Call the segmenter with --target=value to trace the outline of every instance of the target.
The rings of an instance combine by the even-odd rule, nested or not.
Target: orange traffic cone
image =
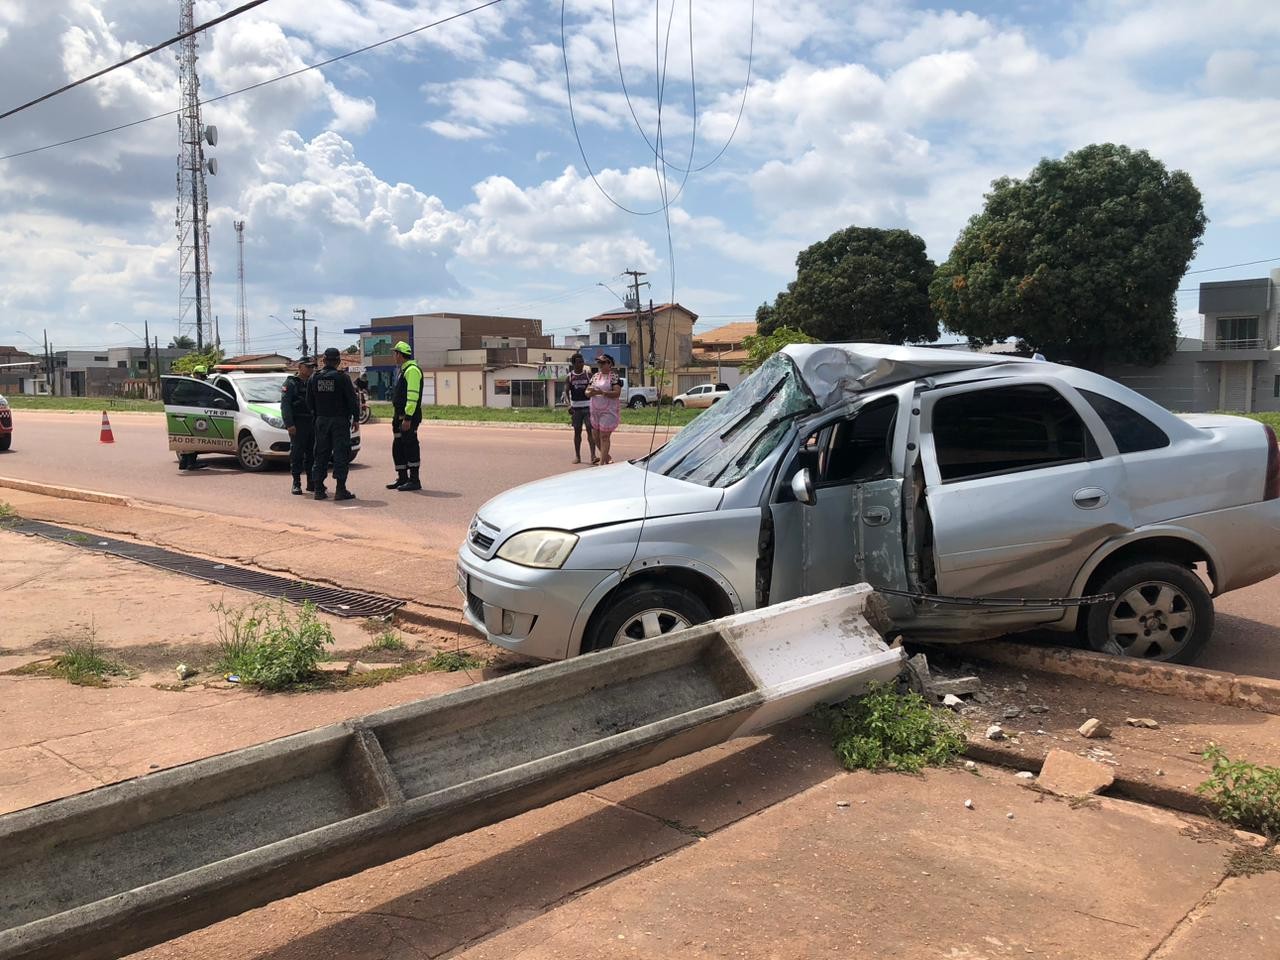
[[[103,410],[100,437],[100,443],[113,443],[114,441],[111,425],[110,425],[107,412]]]

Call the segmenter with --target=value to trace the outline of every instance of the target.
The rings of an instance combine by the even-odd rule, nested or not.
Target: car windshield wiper
[[[795,414],[783,414],[768,421],[757,436],[753,438],[738,458],[727,462],[724,466],[712,479],[709,485],[714,487],[729,468],[741,469],[758,444],[778,426],[793,418]]]

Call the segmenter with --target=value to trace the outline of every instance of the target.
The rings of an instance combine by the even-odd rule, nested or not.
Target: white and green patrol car
[[[162,390],[170,449],[180,454],[192,453],[234,455],[245,470],[262,471],[271,461],[288,462],[291,441],[281,416],[281,398],[288,374],[284,372],[215,371],[204,381],[182,375],[162,377]],[[351,462],[356,459],[360,445],[359,422],[353,422],[351,433]]]

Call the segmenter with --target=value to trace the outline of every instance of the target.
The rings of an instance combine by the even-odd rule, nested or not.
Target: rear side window
[[[1034,469],[1081,461],[1096,454],[1091,435],[1069,402],[1059,392],[1043,384],[1027,384],[974,391],[942,398],[935,405],[932,417],[932,431],[938,467],[944,482]]]
[[[1098,393],[1082,389],[1080,393],[1098,414],[1110,432],[1121,454],[1163,448],[1170,444],[1169,438],[1159,426],[1124,404]]]

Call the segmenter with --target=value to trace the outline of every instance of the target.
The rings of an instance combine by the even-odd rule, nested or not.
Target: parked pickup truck
[[[1079,633],[1097,650],[1153,660],[1189,662],[1211,637],[1215,597],[1280,573],[1280,449],[1271,429],[1246,417],[1197,415],[1179,417],[1101,375],[1041,361],[939,349],[857,344],[787,346],[652,455],[636,461],[547,479],[507,491],[479,508],[457,558],[467,619],[494,643],[539,658],[555,660],[673,631],[708,619],[865,580],[879,590],[881,628],[917,640],[969,641],[1032,628]]]
[[[622,377],[622,392],[620,398],[623,404],[633,409],[646,406],[648,404],[658,402],[658,392],[656,387],[650,386],[635,387],[630,385],[629,381]]]

